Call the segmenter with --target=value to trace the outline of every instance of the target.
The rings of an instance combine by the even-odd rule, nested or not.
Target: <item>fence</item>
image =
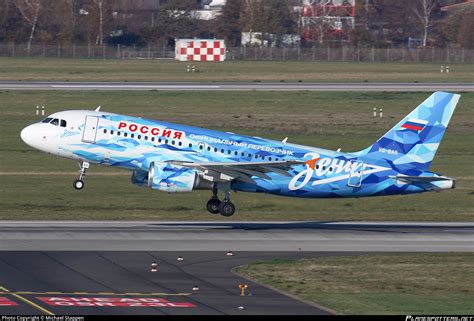
[[[371,48],[343,47],[333,48],[329,47],[307,48],[283,48],[261,47],[227,47],[226,60],[259,60],[282,61],[306,61],[329,62],[429,62],[452,63],[474,63],[474,50],[461,48],[437,48],[433,47],[412,49],[402,48]],[[0,43],[0,56],[17,57],[40,57],[81,58],[118,59],[174,59],[174,49],[165,46],[149,45],[144,47],[116,45],[77,45],[73,44],[41,45],[32,45],[29,51],[26,44]]]

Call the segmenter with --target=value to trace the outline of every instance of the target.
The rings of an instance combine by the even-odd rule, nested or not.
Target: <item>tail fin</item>
[[[417,169],[423,171],[428,170],[440,143],[459,99],[460,95],[451,93],[441,92],[435,92],[371,146],[360,153],[369,157],[382,158],[392,162],[394,167],[401,171],[413,169]]]

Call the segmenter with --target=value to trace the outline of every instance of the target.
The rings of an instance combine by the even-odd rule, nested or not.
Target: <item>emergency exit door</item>
[[[358,188],[361,186],[362,178],[363,180],[363,175],[364,163],[360,161],[356,161],[356,162],[352,164],[351,169],[349,176],[349,178],[347,184],[349,187]]]
[[[98,124],[98,117],[94,116],[86,116],[85,125],[84,125],[82,142],[93,143],[95,143],[96,139],[97,130]]]

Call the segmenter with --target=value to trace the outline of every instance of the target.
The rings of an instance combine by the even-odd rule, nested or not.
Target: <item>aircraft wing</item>
[[[222,181],[240,180],[241,181],[256,184],[252,177],[253,176],[268,180],[272,178],[266,174],[269,173],[277,173],[288,177],[292,177],[288,172],[293,166],[306,164],[304,161],[284,161],[262,162],[207,162],[201,163],[178,161],[168,161],[172,164],[195,169],[201,172],[206,176]]]

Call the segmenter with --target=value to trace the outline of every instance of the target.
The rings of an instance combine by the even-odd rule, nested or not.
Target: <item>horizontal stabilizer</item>
[[[390,176],[391,178],[395,178],[398,180],[405,181],[408,183],[427,183],[441,181],[445,181],[452,180],[454,179],[444,176],[413,176],[398,175],[394,176]]]

